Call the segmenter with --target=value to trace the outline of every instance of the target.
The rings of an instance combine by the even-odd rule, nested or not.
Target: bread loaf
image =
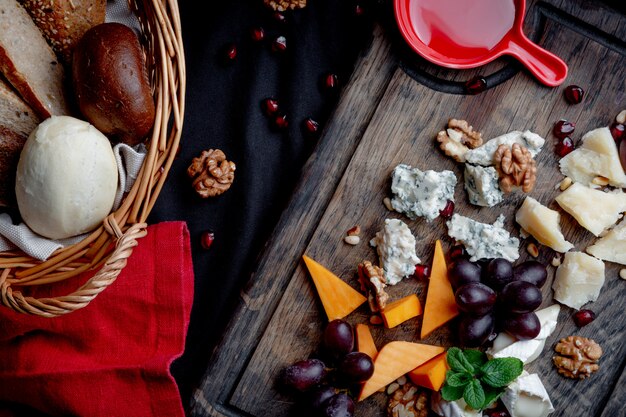
[[[69,114],[64,92],[64,69],[43,36],[26,11],[16,0],[0,0],[0,70],[22,97],[37,113],[42,118],[46,118],[52,115],[62,115]]]
[[[39,122],[39,120],[30,107],[23,102],[20,98],[2,78],[0,78],[0,206],[15,206],[15,197],[14,193],[15,181],[15,174],[20,153],[23,146],[30,133],[35,129]]]
[[[27,11],[46,38],[53,49],[67,64],[71,63],[72,49],[88,29],[105,21],[106,7],[106,0],[18,0]]]

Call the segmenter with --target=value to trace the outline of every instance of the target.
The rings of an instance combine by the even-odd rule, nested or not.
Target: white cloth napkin
[[[24,223],[14,224],[9,214],[3,213],[0,217],[0,252],[16,249],[19,249],[36,259],[45,260],[55,251],[60,248],[77,243],[84,239],[88,234],[73,237],[61,240],[52,240],[41,236],[35,233]],[[113,149],[118,168],[119,180],[113,207],[114,212],[120,205],[124,196],[132,187],[138,175],[147,151],[144,145],[140,144],[134,147],[124,144],[117,144]]]

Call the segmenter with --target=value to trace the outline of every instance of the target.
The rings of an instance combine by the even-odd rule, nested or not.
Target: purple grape
[[[354,409],[354,402],[349,396],[344,393],[339,393],[327,400],[321,414],[322,417],[353,417]]]
[[[458,334],[461,345],[467,347],[478,347],[485,343],[489,338],[494,330],[495,322],[494,315],[490,313],[481,317],[477,317],[468,315],[463,315],[459,323]]]
[[[514,279],[513,272],[513,267],[510,261],[503,258],[497,258],[490,261],[487,265],[485,272],[485,284],[497,291],[501,290],[503,287]]]
[[[546,266],[537,261],[532,260],[521,263],[514,268],[514,280],[519,280],[528,282],[540,288],[544,285],[547,279],[547,271]]]
[[[480,282],[481,276],[481,267],[463,258],[457,258],[451,265],[448,274],[452,287],[456,289],[466,284],[476,282]]]
[[[352,352],[354,345],[354,335],[352,326],[345,321],[337,319],[330,322],[325,329],[323,336],[322,345],[325,352],[333,358],[337,359],[348,353]]]
[[[310,392],[309,398],[309,404],[315,413],[319,413],[323,411],[324,408],[327,401],[336,394],[335,388],[328,386],[323,386],[317,388]]]
[[[338,370],[342,379],[351,383],[358,383],[367,381],[372,375],[374,371],[374,365],[372,359],[367,354],[360,352],[351,352],[344,357],[339,363]]]
[[[496,293],[489,287],[481,283],[470,283],[459,287],[455,293],[455,299],[458,306],[461,311],[477,316],[482,316],[493,310],[492,309],[496,301]]]
[[[500,302],[505,310],[512,313],[528,313],[533,311],[538,308],[542,301],[542,294],[538,287],[527,281],[513,281],[504,287],[500,295]]]
[[[532,313],[512,314],[506,316],[503,322],[503,327],[505,331],[520,340],[527,340],[534,339],[539,333],[541,329],[541,325],[537,316],[535,313],[531,312]]]
[[[326,375],[326,365],[321,361],[317,359],[309,359],[305,360],[299,361],[284,369],[281,378],[281,383],[286,387],[295,391],[301,392],[305,392],[320,384]]]

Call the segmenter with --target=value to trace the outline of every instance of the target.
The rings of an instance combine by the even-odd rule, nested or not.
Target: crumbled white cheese
[[[395,285],[405,277],[411,276],[415,270],[415,265],[419,264],[420,260],[417,256],[415,251],[416,241],[410,230],[406,224],[400,220],[396,219],[386,219],[385,224],[382,230],[376,233],[376,237],[371,240],[370,244],[376,248],[379,256],[380,265],[384,270],[385,276],[388,285]]]
[[[451,171],[436,172],[432,170],[422,171],[405,164],[400,164],[393,170],[391,190],[393,194],[392,207],[397,211],[403,213],[412,220],[418,217],[425,217],[429,222],[439,217],[440,211],[444,209],[448,201],[454,201],[454,190],[457,180],[455,174]]]
[[[502,401],[512,417],[546,417],[555,410],[546,390],[537,374],[529,374],[525,371],[517,379],[506,388],[501,398]]]
[[[449,236],[463,244],[471,257],[470,260],[475,261],[481,259],[503,258],[512,262],[519,258],[519,241],[516,237],[511,237],[509,232],[503,229],[504,223],[504,216],[501,214],[493,225],[478,222],[470,218],[454,214],[451,219],[447,222]]]
[[[517,131],[513,131],[492,139],[488,141],[480,147],[468,151],[465,155],[466,162],[477,165],[490,166],[494,164],[494,154],[499,145],[504,144],[510,146],[517,143],[527,148],[534,158],[541,150],[545,143],[545,139],[538,135],[528,130],[523,132]]]
[[[602,261],[584,253],[580,252],[569,252],[564,255],[564,260],[557,270],[555,279],[552,287],[554,290],[554,299],[561,303],[573,308],[579,309],[588,302],[596,300],[605,281],[605,266]]]
[[[469,164],[465,164],[464,181],[466,191],[467,191],[470,203],[476,205],[486,207],[491,207],[503,201],[504,194],[501,190],[498,183],[499,176],[495,168],[491,167],[474,166]]]
[[[482,411],[475,410],[468,406],[465,401],[461,398],[455,401],[447,401],[442,398],[439,392],[433,392],[431,396],[431,410],[440,416],[445,417],[482,417]]]

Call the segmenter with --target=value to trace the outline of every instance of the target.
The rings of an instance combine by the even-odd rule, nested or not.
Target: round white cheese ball
[[[118,174],[116,162],[109,140],[93,126],[86,122],[67,116],[53,116],[40,124],[30,135],[22,151],[18,165],[16,180],[16,196],[20,213],[24,221],[34,232],[52,239],[61,239],[81,234],[92,230],[99,226],[112,209],[118,182]]]

